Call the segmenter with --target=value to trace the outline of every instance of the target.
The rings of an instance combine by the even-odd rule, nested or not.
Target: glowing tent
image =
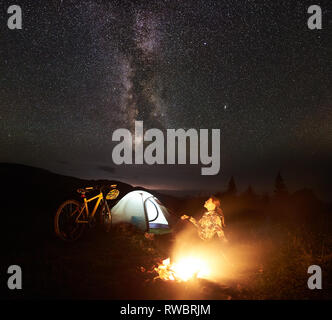
[[[156,198],[151,194],[145,191],[138,190],[127,193],[111,210],[112,214],[112,223],[128,222],[134,225],[143,231],[161,234],[171,232],[171,230],[167,219],[169,218],[169,213],[165,206]]]

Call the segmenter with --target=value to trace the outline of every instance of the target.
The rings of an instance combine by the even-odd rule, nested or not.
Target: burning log
[[[164,259],[160,265],[153,270],[159,274],[155,279],[169,280],[181,282],[199,278],[205,278],[210,274],[210,270],[207,264],[204,260],[198,258],[192,257],[185,257],[176,262],[171,263],[170,258]]]

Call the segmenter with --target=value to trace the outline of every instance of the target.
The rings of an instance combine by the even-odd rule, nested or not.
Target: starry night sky
[[[251,184],[259,191],[272,191],[274,178],[280,169],[289,188],[312,187],[324,197],[331,195],[332,180],[332,13],[330,1],[315,3],[303,1],[204,0],[200,1],[153,1],[149,2],[56,0],[48,1],[35,0],[31,1],[1,1],[0,17],[0,162],[15,162],[45,168],[59,173],[85,178],[111,178],[148,187],[166,189],[222,189],[233,174],[241,189]],[[133,128],[134,120],[144,120],[144,128],[221,128],[221,170],[219,176],[200,176],[200,166],[117,166],[112,163],[112,132],[118,128]],[[323,30],[310,31],[307,27],[307,7],[312,4],[321,4],[323,11]],[[12,4],[20,4],[23,12],[23,30],[10,31],[7,27],[7,7]]]

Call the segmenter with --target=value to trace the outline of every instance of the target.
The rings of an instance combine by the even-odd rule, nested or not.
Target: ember
[[[179,259],[177,262],[171,263],[170,258],[163,260],[161,265],[154,269],[158,274],[157,278],[164,280],[180,281],[186,281],[197,278],[204,278],[209,276],[210,270],[206,262],[198,258],[192,257],[187,257]]]

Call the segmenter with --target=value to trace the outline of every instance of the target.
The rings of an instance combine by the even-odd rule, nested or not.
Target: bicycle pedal
[[[91,221],[90,219],[88,223],[90,228],[92,228],[96,226],[96,219],[92,219]]]

